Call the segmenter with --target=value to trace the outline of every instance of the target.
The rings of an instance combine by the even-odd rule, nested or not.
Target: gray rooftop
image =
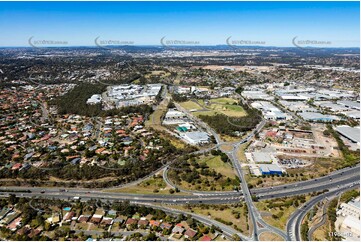
[[[208,134],[205,132],[196,131],[194,132],[189,132],[185,134],[188,138],[194,140],[192,141],[198,142],[206,140],[210,139],[209,138]]]
[[[339,117],[332,115],[324,115],[320,113],[314,112],[303,112],[299,114],[301,117],[307,120],[315,120],[326,121],[339,120]]]
[[[342,135],[356,143],[360,142],[360,128],[358,127],[351,127],[346,125],[342,125],[340,126],[336,126],[336,131],[337,131]]]
[[[274,164],[263,164],[261,165],[260,166],[261,170],[264,171],[277,171],[282,172],[282,170],[278,165]]]
[[[342,101],[338,101],[337,103],[341,105],[355,109],[360,110],[360,103],[355,101],[352,101],[344,100]]]
[[[348,204],[353,206],[357,208],[358,209],[360,209],[360,201],[358,200],[350,200],[352,201],[348,202]]]
[[[272,160],[270,154],[271,153],[263,152],[253,152],[252,155],[255,162],[272,162]]]

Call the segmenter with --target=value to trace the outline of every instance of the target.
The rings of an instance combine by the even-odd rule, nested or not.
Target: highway
[[[252,132],[245,138],[238,142],[233,145],[233,151],[228,151],[222,150],[221,145],[220,148],[230,159],[240,179],[243,196],[248,208],[249,214],[251,218],[253,226],[253,231],[252,235],[251,240],[258,240],[261,233],[267,231],[272,232],[277,234],[286,240],[286,234],[282,231],[275,227],[271,226],[264,222],[260,214],[256,208],[253,203],[251,194],[250,192],[245,178],[241,166],[241,161],[239,161],[237,155],[237,151],[241,144],[248,142],[253,136],[263,128],[266,123],[267,122],[263,119]],[[190,112],[179,105],[180,104],[175,103],[176,108],[181,111],[187,114],[190,119],[197,123],[213,135],[216,141],[217,145],[221,144],[222,140],[216,132],[201,120],[193,116]],[[295,193],[292,190],[291,193]]]
[[[119,193],[107,192],[99,190],[95,190],[82,188],[57,188],[35,187],[0,187],[0,194],[11,194],[15,189],[17,194],[25,194],[27,190],[32,191],[27,195],[36,196],[53,196],[66,198],[76,196],[96,199],[103,198],[111,200],[122,200],[150,202],[172,202],[176,199],[176,203],[184,204],[189,203],[234,203],[239,202],[240,199],[243,199],[243,193],[234,191],[220,192],[203,192],[193,191],[192,194],[186,195],[168,194],[170,195],[152,194],[141,194]],[[306,186],[301,185],[303,182],[292,183],[287,186],[278,186],[273,189],[254,189],[250,190],[250,194],[255,194],[262,200],[280,197],[300,195],[320,191],[327,189],[331,190],[333,188],[347,184],[359,182],[360,176],[357,172],[351,176],[341,176],[337,179],[330,180],[326,179],[329,182],[319,182],[314,180]],[[329,176],[341,174],[338,172]]]
[[[242,197],[238,192],[231,192],[223,194],[210,194],[188,195],[179,195],[141,194],[118,193],[95,191],[87,189],[68,189],[64,192],[63,189],[55,188],[27,187],[2,187],[0,190],[0,195],[6,196],[10,194],[17,194],[17,196],[32,197],[43,197],[65,199],[70,199],[74,197],[79,197],[85,200],[88,199],[99,199],[112,201],[117,200],[125,200],[138,202],[157,203],[162,202],[172,204],[197,204],[201,203],[212,204],[218,204],[235,203],[239,202]],[[30,193],[26,191],[31,191]]]
[[[357,166],[349,167],[332,172],[325,176],[309,180],[296,182],[272,187],[258,188],[252,189],[252,192],[256,194],[264,192],[276,192],[284,190],[293,189],[297,190],[301,188],[308,187],[312,187],[316,186],[320,184],[333,184],[333,182],[341,180],[347,178],[347,177],[358,176],[360,175],[360,164],[355,165]]]
[[[325,176],[309,180],[290,183],[285,184],[271,187],[259,188],[254,188],[250,190],[252,195],[257,195],[259,199],[267,199],[288,196],[304,194],[316,191],[320,191],[331,188],[338,185],[342,185],[351,181],[358,181],[360,178],[360,166],[359,164],[353,167],[349,167],[339,170],[333,172]],[[215,195],[224,194],[228,194],[233,193],[228,191],[205,191],[189,190],[183,189],[177,186],[168,178],[167,173],[170,168],[166,167],[163,174],[163,177],[166,183],[174,188],[177,187],[180,191],[196,195],[203,194],[211,194]],[[242,191],[238,192],[243,195]]]
[[[241,167],[241,162],[237,156],[237,151],[241,144],[248,142],[258,132],[264,127],[266,121],[262,120],[260,124],[245,138],[238,142],[233,144],[233,151],[222,150],[230,159],[237,174],[241,181],[240,185],[242,189],[242,192],[232,191],[215,192],[180,190],[191,194],[184,195],[172,194],[167,195],[155,194],[142,194],[114,193],[103,190],[79,188],[70,188],[28,187],[0,187],[0,197],[5,197],[14,193],[18,196],[38,198],[54,198],[66,200],[71,200],[75,197],[79,197],[85,201],[91,199],[99,199],[103,201],[130,201],[131,203],[140,204],[156,207],[160,204],[176,205],[185,204],[221,204],[236,203],[243,199],[246,203],[253,226],[253,231],[250,238],[246,237],[233,229],[218,222],[210,220],[209,218],[193,214],[196,219],[207,224],[212,224],[221,228],[229,237],[236,233],[244,240],[258,240],[261,233],[266,232],[271,232],[277,234],[286,240],[299,239],[299,228],[303,218],[307,209],[303,209],[321,200],[326,196],[330,196],[359,183],[360,178],[359,165],[334,172],[326,176],[310,180],[291,183],[272,187],[249,189]],[[326,192],[310,200],[306,205],[296,211],[290,218],[287,225],[287,234],[283,231],[268,224],[263,220],[252,200],[252,195],[256,195],[260,200],[294,196],[304,194],[316,192],[325,191]],[[217,144],[211,148],[194,152],[192,154],[198,154],[206,152],[216,148],[222,149],[221,145],[225,144],[214,130],[181,107],[175,103],[176,107],[187,114],[190,118],[196,122],[214,136]],[[170,169],[172,161],[151,174],[138,180],[120,187],[135,185],[157,173],[164,169],[165,179],[167,183],[174,187],[167,177],[167,170]],[[159,206],[166,211],[176,213],[186,213],[183,211],[178,211],[163,206]]]
[[[318,196],[313,198],[304,204],[299,207],[291,216],[287,223],[286,227],[287,233],[287,240],[289,241],[293,240],[297,241],[301,241],[301,233],[300,229],[302,222],[304,218],[307,214],[313,207],[315,205],[325,199],[331,200],[334,197],[345,191],[349,190],[354,189],[359,186],[359,180],[358,183],[343,186],[343,187],[333,189],[333,190],[322,194]]]
[[[257,209],[254,205],[252,199],[251,193],[249,189],[241,167],[241,163],[238,159],[237,155],[237,151],[240,145],[249,141],[253,137],[255,133],[259,132],[264,126],[266,122],[265,120],[262,120],[260,124],[256,128],[253,132],[244,139],[234,145],[233,151],[227,153],[230,158],[237,173],[241,181],[241,186],[244,197],[245,202],[246,202],[253,226],[253,232],[251,240],[258,240],[260,234],[268,231],[277,234],[286,240],[286,235],[283,231],[268,224],[263,220],[260,214]]]

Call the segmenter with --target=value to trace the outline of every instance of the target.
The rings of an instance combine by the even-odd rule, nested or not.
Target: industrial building
[[[337,216],[337,218],[335,224],[335,230],[341,234],[348,235],[346,236],[342,236],[345,237],[347,241],[360,241],[360,199],[359,197],[353,200],[352,200],[347,203],[343,203],[340,205],[340,209],[336,212]]]
[[[282,175],[283,173],[283,171],[278,165],[274,164],[262,164],[260,165],[259,166],[260,170],[262,175]]]
[[[335,130],[341,135],[346,138],[355,143],[359,144],[360,142],[360,127],[351,127],[347,125],[342,125],[340,126],[336,126]]]
[[[341,113],[343,114],[350,118],[355,119],[360,119],[360,111],[356,110],[349,110],[351,111],[346,111]]]
[[[271,100],[275,99],[271,96],[262,91],[244,91],[240,94],[243,94],[241,95],[247,99],[254,100]]]
[[[360,103],[355,101],[351,101],[345,100],[343,101],[338,101],[337,103],[346,107],[352,109],[360,110]]]
[[[303,119],[307,121],[320,122],[330,122],[338,120],[340,120],[340,118],[336,116],[332,115],[325,115],[320,113],[314,112],[301,112],[303,113],[299,113],[299,114]]]
[[[106,93],[105,92],[106,97],[103,101],[110,101],[110,103],[115,103],[116,107],[120,107],[133,106],[152,103],[155,99],[155,98],[160,92],[162,88],[162,84],[155,84],[139,85],[132,84],[128,85],[120,85],[112,86],[108,87]]]
[[[261,101],[257,101],[259,102],[254,102],[250,105],[253,107],[262,111],[263,115],[265,119],[277,121],[282,120],[289,120],[292,118],[291,116],[284,113],[278,108],[271,103],[269,102]]]
[[[165,115],[165,116],[163,120],[163,124],[166,125],[170,125],[179,124],[183,123],[188,120],[188,119],[185,113],[182,112],[175,109],[169,109]]]
[[[274,157],[270,154],[272,153],[266,152],[252,152],[252,158],[255,163],[272,163],[274,159]]]
[[[321,101],[317,102],[314,102],[314,104],[322,108],[330,110],[330,111],[335,112],[347,111],[349,109],[346,106],[338,104],[328,101]]]
[[[192,132],[187,132],[181,135],[182,138],[188,143],[192,145],[204,144],[209,143],[210,139],[209,135],[205,132],[199,131],[196,131]]]
[[[95,94],[93,95],[88,99],[86,103],[92,105],[100,103],[102,100],[102,98],[100,94]]]

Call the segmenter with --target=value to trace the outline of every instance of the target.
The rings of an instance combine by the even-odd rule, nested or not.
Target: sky
[[[186,41],[186,44],[203,45],[225,45],[228,37],[231,44],[243,44],[251,42],[266,46],[291,46],[295,43],[312,46],[321,45],[325,47],[359,47],[360,25],[360,2],[355,2],[0,2],[0,46],[56,45],[61,46],[91,46],[118,43],[125,43],[137,45],[153,45],[168,44],[172,41]]]

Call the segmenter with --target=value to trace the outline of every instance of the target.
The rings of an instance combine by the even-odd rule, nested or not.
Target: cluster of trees
[[[343,161],[341,165],[338,167],[336,168],[340,169],[346,167],[352,166],[358,164],[360,161],[360,151],[353,151],[349,150],[340,137],[340,135],[333,129],[331,125],[327,125],[327,133],[331,133],[336,140],[339,148],[342,153],[343,157]]]
[[[209,168],[206,162],[201,162],[197,161],[195,157],[188,158],[190,159],[185,158],[181,159],[171,166],[175,169],[170,169],[168,174],[170,179],[172,179],[176,184],[181,186],[185,182],[196,187],[197,190],[216,190],[216,186],[221,186],[222,190],[230,186],[235,187],[239,185],[239,181],[238,177],[234,178],[226,177],[214,169]],[[227,159],[228,162],[228,156]]]
[[[271,200],[267,201],[267,207],[268,209],[272,209],[277,208],[281,210],[281,211],[288,208],[292,206],[297,207],[301,204],[305,203],[306,201],[306,196],[304,195],[300,195],[290,198],[280,198],[276,200]],[[279,219],[282,215],[281,216],[273,215],[274,218]]]
[[[337,219],[336,211],[337,209],[338,199],[336,198],[332,200],[331,200],[327,209],[327,215],[330,222],[330,231],[334,232],[335,231],[335,223]],[[337,236],[335,235],[331,237],[329,233],[327,235],[328,238],[326,239],[333,241],[340,241],[343,239],[339,236]]]
[[[303,241],[307,241],[308,239],[308,235],[309,227],[307,219],[301,226],[300,233],[301,233],[301,237]]]
[[[37,185],[43,183],[49,183],[49,177],[55,177],[69,181],[74,181],[74,183],[63,183],[53,184],[54,186],[62,184],[62,185],[69,186],[82,185],[88,187],[96,187],[113,186],[132,181],[145,176],[162,166],[164,159],[170,158],[170,154],[175,155],[179,155],[182,151],[177,149],[167,140],[160,139],[160,144],[163,148],[160,150],[152,150],[144,161],[137,159],[126,159],[126,162],[121,166],[115,163],[106,166],[111,168],[107,169],[96,165],[84,164],[83,165],[77,164],[74,165],[64,159],[57,162],[52,162],[49,166],[44,169],[41,169],[33,167],[21,171],[17,170],[13,171],[10,167],[5,167],[0,170],[0,178],[23,178],[25,183],[27,181],[33,185]],[[94,180],[101,178],[115,178],[111,181],[105,182],[98,182]],[[101,160],[111,159],[109,157],[102,157],[102,155],[97,155],[95,156]],[[47,159],[48,162],[53,159]],[[85,180],[88,182],[81,182]],[[110,160],[108,163],[111,164]]]
[[[347,203],[353,199],[359,197],[360,195],[360,191],[358,190],[349,190],[351,191],[347,191],[343,193],[341,197],[341,201]]]
[[[188,100],[188,99],[187,95],[179,94],[174,94],[176,93],[172,94],[172,99],[176,102],[184,102]]]
[[[58,114],[77,114],[87,116],[95,116],[101,114],[101,104],[91,105],[86,104],[87,99],[94,94],[100,94],[106,90],[106,85],[98,84],[87,84],[83,83],[76,86],[71,90],[65,94],[52,101],[51,104],[56,105],[58,110]]]
[[[228,156],[226,155],[228,154],[226,154],[220,150],[216,149],[218,150],[211,150],[211,154],[214,156],[220,156],[222,161],[225,162],[229,162],[230,160]]]
[[[257,124],[261,121],[261,117],[258,110],[250,109],[253,111],[247,111],[248,115],[244,117],[229,117],[223,114],[217,114],[212,116],[204,115],[200,115],[199,118],[200,118],[214,129],[218,133],[225,135],[234,136],[236,131],[243,132],[251,130],[255,128]]]

